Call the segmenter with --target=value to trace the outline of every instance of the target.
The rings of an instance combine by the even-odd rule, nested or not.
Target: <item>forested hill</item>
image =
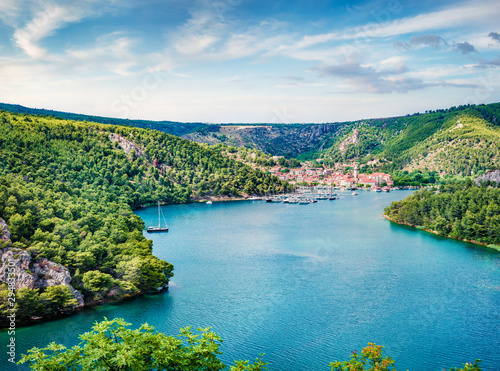
[[[79,114],[43,109],[28,108],[24,106],[4,103],[0,103],[0,109],[12,112],[55,117],[72,120],[96,122],[113,125],[120,125],[152,129],[165,132],[174,135],[199,143],[216,144],[225,144],[231,146],[244,147],[265,152],[272,155],[284,156],[292,159],[302,153],[309,151],[317,146],[328,133],[336,132],[342,124],[273,124],[269,123],[261,124],[223,124],[185,123],[170,121],[159,121],[124,119]]]
[[[343,128],[343,134],[336,136],[332,136],[321,143],[321,147],[305,156],[311,158],[321,158],[324,163],[346,162],[375,163],[380,170],[391,172],[402,169],[411,171],[416,169],[434,171],[443,174],[456,174],[467,176],[476,174],[481,170],[490,170],[498,167],[500,159],[500,103],[485,105],[453,107],[449,109],[394,118],[365,120],[347,124]]]
[[[73,289],[79,290],[87,302],[109,297],[118,297],[153,291],[167,283],[172,271],[171,265],[152,256],[152,244],[142,234],[144,223],[131,211],[134,207],[150,204],[188,202],[191,196],[260,194],[275,186],[283,186],[277,178],[226,157],[217,149],[194,143],[157,131],[73,121],[0,111],[0,253],[3,261],[12,261],[17,270],[15,282],[18,320],[58,313],[76,307],[79,296]],[[0,317],[6,321],[8,312],[8,290],[0,284]],[[9,275],[4,264],[0,269],[0,281],[7,282]]]
[[[469,179],[463,182],[440,185],[439,189],[423,190],[417,192],[403,200],[394,202],[385,210],[385,215],[395,222],[426,229],[447,237],[473,241],[489,245],[494,248],[500,250],[500,188],[497,188],[500,184],[488,181],[478,186]]]
[[[124,119],[98,116],[72,113],[45,109],[31,108],[14,104],[0,103],[0,110],[4,110],[16,113],[18,113],[45,116],[50,116],[68,120],[93,122],[112,125],[131,126],[133,127],[146,128],[158,130],[172,135],[179,136],[198,130],[202,130],[210,125],[199,123],[184,123],[172,121],[158,121],[144,120]]]
[[[359,120],[350,122],[318,124],[215,124],[181,123],[165,121],[160,122],[137,120],[127,120],[70,114],[56,111],[36,110],[14,105],[0,104],[6,110],[41,114],[80,120],[90,119],[104,123],[150,128],[179,136],[200,143],[216,144],[220,143],[237,147],[245,147],[260,150],[272,155],[276,155],[303,160],[315,160],[328,165],[357,162],[361,164],[369,164],[378,170],[392,173],[397,170],[411,170],[434,171],[440,174],[453,174],[468,176],[499,167],[500,151],[500,103],[484,105],[471,105],[454,107],[399,117]]]

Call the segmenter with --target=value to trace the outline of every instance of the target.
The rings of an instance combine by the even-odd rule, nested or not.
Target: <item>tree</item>
[[[154,291],[158,288],[168,283],[169,278],[173,276],[173,267],[171,264],[152,256],[146,256],[142,257],[136,257],[128,261],[122,261],[117,264],[116,272],[124,279],[132,283],[143,292],[147,292]]]
[[[94,325],[93,330],[80,336],[82,343],[69,349],[62,345],[53,343],[44,348],[35,348],[28,350],[28,354],[23,355],[18,364],[28,363],[32,370],[48,371],[97,370],[128,370],[132,371],[161,370],[173,371],[178,370],[209,370],[216,371],[229,369],[218,357],[221,353],[219,349],[222,339],[208,328],[198,330],[201,334],[193,334],[189,327],[182,329],[177,337],[167,336],[154,330],[154,327],[144,323],[139,329],[133,330],[127,327],[131,325],[122,319],[114,319],[109,321],[105,320]],[[262,360],[258,359],[253,364],[246,361],[238,361],[228,370],[237,371],[258,371],[266,369],[265,364]]]
[[[40,296],[41,299],[47,303],[47,307],[49,311],[54,312],[66,311],[72,309],[78,304],[76,299],[73,298],[73,295],[69,287],[64,285],[56,285],[54,286],[48,286],[45,290]]]
[[[464,364],[464,367],[462,368],[456,368],[456,367],[449,370],[450,371],[481,371],[479,364],[481,362],[480,360],[476,360],[474,363],[470,363]]]
[[[22,320],[29,319],[36,316],[39,316],[42,309],[43,309],[43,305],[40,300],[39,289],[31,289],[26,287],[19,289],[16,293],[16,317]]]
[[[337,371],[383,371],[396,370],[393,366],[395,362],[390,356],[383,357],[382,352],[383,346],[379,346],[373,343],[368,343],[368,346],[364,348],[360,354],[353,350],[350,360],[341,362],[337,361],[330,363],[331,371]]]
[[[128,328],[131,324],[119,318],[111,320],[105,320],[94,325],[92,330],[80,336],[81,341],[79,345],[69,348],[53,342],[44,348],[33,348],[23,355],[18,364],[28,363],[32,370],[45,371],[81,371],[108,370],[147,371],[151,370],[164,371],[197,371],[201,370],[220,371],[261,371],[267,369],[267,363],[262,361],[262,355],[252,363],[242,360],[235,361],[234,365],[228,368],[218,357],[223,353],[219,350],[222,339],[208,328],[198,329],[199,333],[194,335],[189,326],[180,330],[180,334],[174,337],[157,332],[152,325],[144,324],[135,330]],[[359,355],[355,350],[348,361],[338,361],[330,363],[331,371],[395,371],[393,358],[382,355],[382,347],[369,342]],[[463,368],[453,368],[449,371],[481,371],[479,365],[480,359],[472,363],[466,363]]]
[[[26,237],[27,231],[26,225],[24,219],[22,215],[15,213],[9,220],[9,230],[11,234],[11,239],[14,241],[18,241],[22,239],[22,237]]]
[[[88,271],[83,274],[82,282],[85,289],[89,291],[98,293],[109,289],[113,286],[114,282],[113,278],[111,275],[97,271]]]
[[[382,353],[383,346],[377,345],[373,343],[368,343],[368,346],[363,349],[359,355],[356,351],[353,351],[349,361],[337,361],[330,363],[331,371],[397,371],[394,367],[395,361],[394,359],[388,356],[384,357]],[[480,360],[476,360],[473,364],[471,363],[464,364],[464,368],[453,368],[448,371],[481,371],[479,366]]]

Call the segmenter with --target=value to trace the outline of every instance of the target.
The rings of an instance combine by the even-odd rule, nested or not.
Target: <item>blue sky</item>
[[[0,0],[0,101],[33,107],[115,117],[160,120],[218,122],[333,122],[367,118],[393,116],[470,103],[500,102],[500,4],[498,0],[468,1],[389,0],[343,2],[339,1],[183,0]]]

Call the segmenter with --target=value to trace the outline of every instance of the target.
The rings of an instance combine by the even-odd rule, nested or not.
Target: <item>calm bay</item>
[[[164,294],[135,298],[122,303],[88,309],[72,316],[16,330],[16,359],[30,347],[43,346],[52,341],[70,346],[78,343],[77,335],[90,330],[93,323],[106,318],[122,317],[136,327],[146,322],[167,335],[176,335],[182,326],[209,327],[223,338],[223,360],[228,364],[237,359],[253,359],[263,352],[271,370],[329,370],[328,362],[347,359],[353,350],[359,350],[371,342],[386,346],[385,352],[396,360],[397,369],[419,371],[439,371],[481,358],[483,370],[500,371],[500,353],[497,348],[500,338],[500,253],[478,246],[444,238],[391,223],[382,217],[384,207],[408,195],[408,190],[388,193],[361,192],[356,196],[346,193],[338,200],[305,205],[253,201],[176,205],[161,208],[170,227],[169,233],[147,234],[153,241],[155,255],[175,265],[175,272],[169,291]],[[136,212],[148,226],[157,224],[157,208],[147,208]],[[4,352],[0,365],[1,370],[28,369],[8,363]],[[5,348],[10,337],[5,331],[0,333],[0,342]]]

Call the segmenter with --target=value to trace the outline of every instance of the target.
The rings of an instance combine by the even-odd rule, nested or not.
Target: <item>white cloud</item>
[[[235,21],[227,21],[221,22],[213,11],[209,9],[197,9],[187,21],[174,32],[165,37],[170,41],[164,54],[173,59],[177,67],[203,63],[216,63],[254,56],[261,57],[275,54],[275,49],[289,36],[280,34],[280,29],[284,24],[278,21],[268,20],[246,27]]]
[[[11,12],[17,11],[17,18],[29,16],[29,21],[23,26],[16,26],[13,36],[14,44],[23,50],[29,56],[35,59],[43,58],[46,54],[46,50],[39,45],[40,41],[53,34],[58,30],[65,27],[67,24],[77,22],[96,13],[92,6],[92,0],[80,1],[76,4],[72,2],[64,4],[54,1],[41,2],[41,3],[34,1],[25,3],[26,9],[21,15],[17,8],[9,7]]]
[[[459,26],[497,24],[500,11],[500,2],[490,0],[482,3],[479,7],[476,1],[466,2],[447,9],[441,10],[404,18],[382,23],[371,23],[360,27],[348,28],[341,31],[327,33],[310,36],[306,35],[299,41],[294,44],[281,46],[281,50],[298,50],[308,48],[329,42],[359,41],[368,40],[374,38],[382,38],[393,37],[413,33],[421,33],[433,30],[444,29]]]
[[[211,35],[205,35],[201,33],[193,33],[183,37],[174,43],[174,47],[179,53],[189,55],[193,55],[200,54],[208,48],[214,45],[219,39],[217,36]]]
[[[250,28],[244,32],[232,35],[223,45],[223,46],[219,52],[219,58],[228,59],[236,59],[256,55],[264,55],[268,53],[273,54],[274,49],[282,42],[285,36],[279,35],[275,35],[275,24],[267,22],[264,22],[256,26]]]
[[[71,2],[56,0],[0,0],[0,19],[7,19],[10,13],[15,42],[26,54],[10,59],[0,58],[0,88],[5,100],[21,104],[113,116],[117,114],[110,108],[114,99],[130,92],[142,79],[149,69],[160,73],[164,82],[131,112],[135,118],[166,119],[200,121],[267,121],[276,107],[297,107],[297,121],[332,121],[394,114],[396,109],[401,113],[462,103],[457,97],[478,85],[478,76],[497,67],[496,53],[500,47],[487,33],[500,31],[496,25],[500,6],[489,0],[480,6],[468,1],[448,8],[365,27],[345,27],[333,33],[324,23],[313,28],[324,34],[306,35],[303,26],[272,20],[238,18],[237,11],[218,14],[211,0],[191,0],[181,6],[190,13],[180,27],[169,25],[158,29],[167,41],[165,47],[157,49],[157,38],[151,46],[147,37],[158,38],[142,28],[121,24],[115,31],[86,42],[85,47],[78,43],[65,50],[58,48],[44,50],[55,43],[43,43],[48,37],[62,33],[67,25],[100,15],[118,6],[128,17],[140,3],[117,0]],[[438,33],[450,43],[431,55],[417,50],[421,45],[445,45],[426,36]],[[417,46],[410,56],[402,57],[392,44],[401,35],[400,41],[410,42],[412,38]],[[451,46],[466,40],[482,55],[450,53]],[[60,4],[42,8],[45,1],[49,4]],[[329,24],[335,24],[336,18],[329,18]],[[470,67],[460,65],[465,59]]]
[[[300,82],[298,83],[293,83],[281,84],[275,85],[275,87],[280,88],[286,88],[305,87],[323,87],[327,85],[323,83],[314,83]]]
[[[26,6],[25,1],[21,0],[2,0],[0,3],[0,19],[6,24],[10,26],[15,27],[18,21],[18,18],[22,11],[21,10]]]
[[[131,50],[136,43],[135,39],[125,36],[118,32],[100,37],[97,41],[94,47],[87,49],[71,49],[66,51],[66,56],[64,59],[64,65],[78,70],[89,71],[98,70],[101,74],[103,66],[108,71],[121,76],[129,76],[135,74],[129,71],[134,67],[143,64]]]

